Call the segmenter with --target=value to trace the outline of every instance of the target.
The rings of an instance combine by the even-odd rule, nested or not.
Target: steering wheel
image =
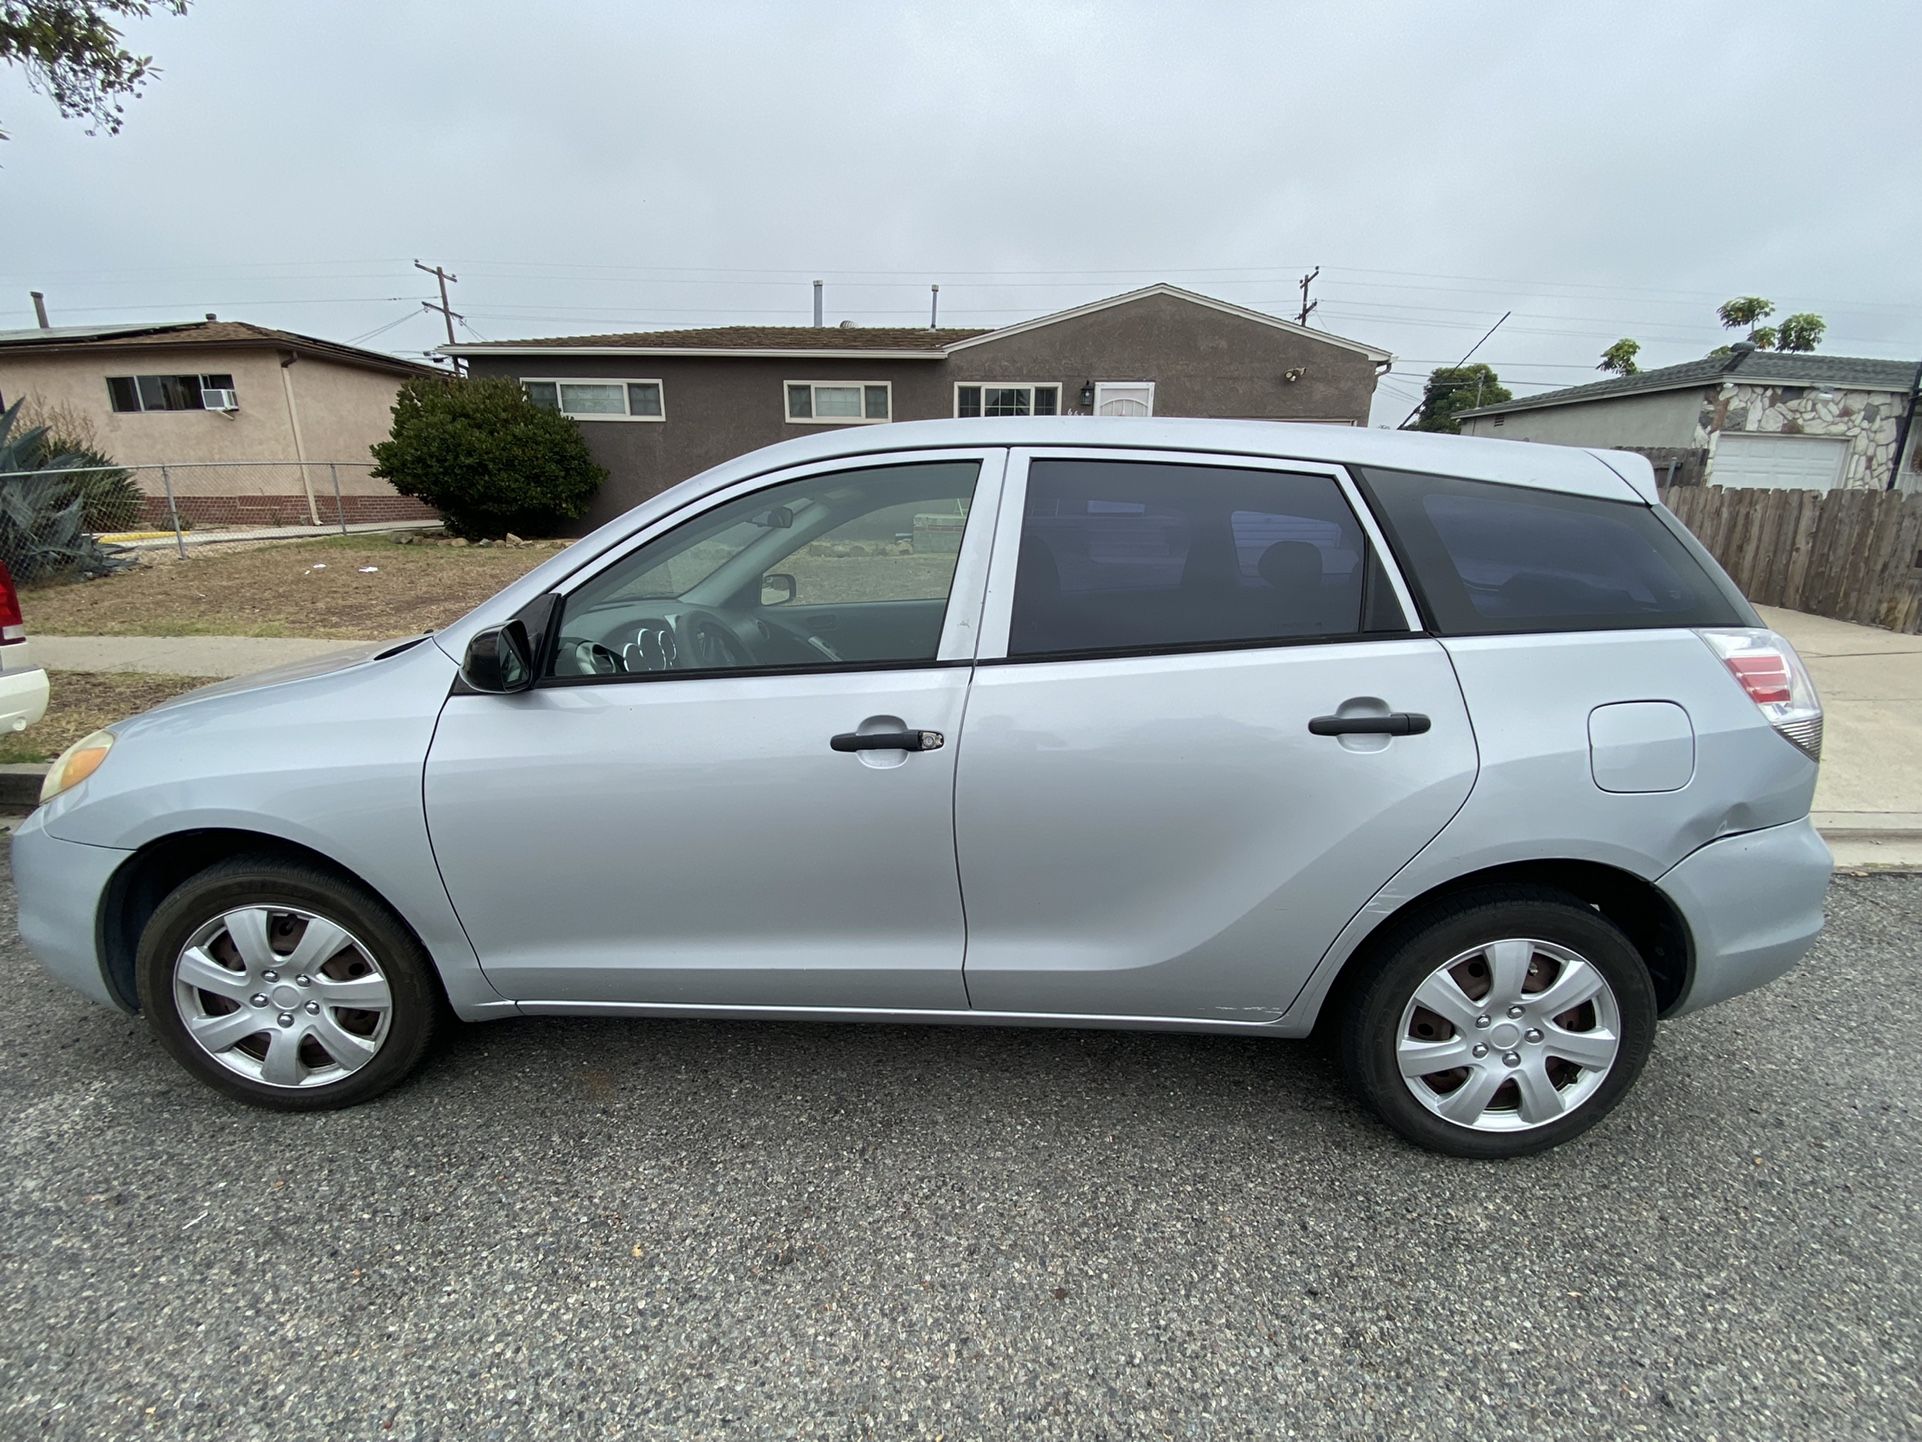
[[[578,637],[562,636],[557,643],[555,674],[579,676],[620,674],[627,670],[620,656],[604,645]]]
[[[685,669],[739,669],[751,667],[756,663],[740,639],[721,621],[709,615],[698,615],[687,619],[684,625],[686,635],[681,667]]]

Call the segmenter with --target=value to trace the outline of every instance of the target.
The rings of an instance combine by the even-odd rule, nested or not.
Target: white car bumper
[[[0,648],[0,696],[0,735],[20,731],[39,721],[48,707],[49,687],[46,672],[31,664],[27,642],[15,642]]]

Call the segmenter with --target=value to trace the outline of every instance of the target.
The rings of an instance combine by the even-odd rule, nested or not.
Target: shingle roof
[[[408,374],[446,374],[446,372],[378,352],[290,332],[235,321],[207,320],[130,326],[76,327],[0,332],[0,350],[45,349],[78,350],[116,350],[137,346],[171,346],[234,345],[279,347],[351,365]]]
[[[1757,350],[1748,353],[1707,357],[1675,365],[1556,390],[1458,413],[1462,417],[1499,414],[1535,408],[1565,405],[1648,392],[1711,385],[1726,379],[1746,384],[1835,387],[1907,393],[1915,386],[1917,362],[1799,353],[1787,353]]]
[[[462,352],[502,349],[614,347],[644,349],[689,349],[797,351],[806,350],[926,351],[987,332],[981,329],[910,327],[870,327],[752,326],[741,325],[692,329],[649,331],[488,342],[464,342]]]

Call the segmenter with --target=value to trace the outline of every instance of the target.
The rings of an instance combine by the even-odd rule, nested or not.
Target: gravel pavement
[[[0,896],[0,1145],[0,1438],[411,1439],[659,1438],[1894,1437],[1922,1435],[1922,1000],[1916,983],[1922,878],[1841,879],[1819,952],[1784,984],[1664,1028],[1643,1082],[1602,1130],[1556,1154],[1493,1167],[1415,1153],[1356,1110],[1312,1047],[1234,1038],[751,1024],[522,1021],[461,1030],[416,1082],[383,1102],[342,1114],[285,1118],[230,1105],[180,1074],[141,1028],[44,983],[13,938],[10,889]]]

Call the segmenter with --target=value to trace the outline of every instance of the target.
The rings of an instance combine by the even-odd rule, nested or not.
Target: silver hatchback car
[[[1251,422],[1034,418],[907,423],[835,431],[747,455],[671,489],[550,559],[458,623],[430,636],[204,689],[89,738],[61,758],[13,848],[23,938],[49,971],[99,1002],[141,1013],[185,1067],[230,1096],[275,1108],[327,1108],[369,1100],[416,1068],[442,1019],[567,1014],[1099,1026],[1295,1037],[1326,1027],[1358,1092],[1403,1136],[1443,1152],[1498,1158],[1556,1145],[1600,1120],[1637,1078],[1660,1018],[1699,1009],[1782,975],[1818,935],[1831,859],[1810,822],[1823,715],[1804,667],[1658,500],[1648,462],[1634,455],[1482,440]]]

